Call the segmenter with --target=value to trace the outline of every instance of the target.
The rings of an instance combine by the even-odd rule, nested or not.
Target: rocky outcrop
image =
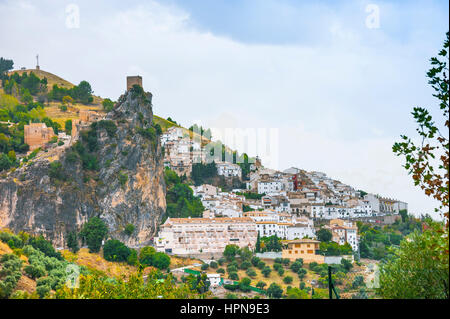
[[[166,209],[163,159],[159,140],[152,125],[152,116],[151,93],[136,92],[132,89],[121,96],[113,110],[107,114],[105,119],[90,125],[80,132],[79,140],[69,148],[63,148],[51,156],[43,152],[29,163],[8,174],[6,178],[0,179],[0,228],[5,227],[17,232],[22,230],[35,234],[42,234],[59,247],[64,246],[66,236],[69,231],[78,230],[90,217],[99,216],[107,223],[111,237],[119,239],[132,246],[144,243],[156,234],[157,228]],[[123,230],[127,224],[134,224],[135,230],[131,236],[126,235]]]

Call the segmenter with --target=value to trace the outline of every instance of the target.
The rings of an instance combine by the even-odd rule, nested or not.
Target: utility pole
[[[36,70],[40,70],[39,61],[39,56],[37,53],[36,57],[37,61],[36,68]]]

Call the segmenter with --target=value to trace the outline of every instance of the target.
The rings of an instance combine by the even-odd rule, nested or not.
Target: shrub
[[[102,244],[103,239],[107,236],[108,229],[106,225],[100,218],[96,217],[92,217],[87,223],[83,225],[80,235],[87,244],[90,252],[93,253],[99,252]]]
[[[269,277],[270,274],[272,270],[271,269],[269,266],[265,266],[261,271],[261,272],[264,276],[265,277]]]
[[[225,274],[225,270],[223,268],[219,268],[218,270],[217,268],[217,273],[224,274]]]
[[[288,284],[292,283],[293,279],[293,277],[291,276],[287,276],[283,278],[283,282],[286,284]]]
[[[135,229],[135,226],[132,224],[127,224],[125,227],[124,231],[126,235],[127,234],[129,236],[131,236],[133,233]]]
[[[229,279],[234,280],[239,280],[239,277],[237,272],[232,272],[230,273],[229,274]]]
[[[267,290],[267,293],[269,297],[276,298],[281,298],[283,293],[283,291],[281,287],[277,284],[276,283],[272,283]]]
[[[279,276],[283,276],[285,272],[286,271],[282,268],[279,268],[277,272],[278,272]]]
[[[159,269],[166,269],[169,267],[170,263],[170,257],[166,254],[162,252],[156,252],[153,258],[153,266]]]
[[[255,256],[251,258],[251,262],[254,267],[258,267],[257,266],[260,261],[260,258]]]
[[[211,261],[209,265],[211,268],[216,269],[218,268],[218,263],[214,261]]]
[[[253,277],[257,276],[257,274],[255,270],[251,268],[249,268],[248,270],[247,268],[246,274],[251,277]]]
[[[138,258],[136,250],[132,249],[131,248],[130,255],[128,256],[127,263],[130,265],[134,266],[138,265]]]
[[[251,267],[253,265],[248,261],[243,261],[240,266],[240,270],[241,269],[245,270]]]
[[[115,239],[113,239],[106,241],[106,242],[103,249],[104,258],[109,261],[116,261],[118,262],[127,261],[129,256],[131,252],[129,248],[124,244],[120,241]]]
[[[201,270],[205,271],[206,270],[210,267],[209,266],[207,263],[203,263],[201,266]]]
[[[151,266],[153,263],[153,258],[156,252],[155,248],[148,246],[146,246],[140,250],[139,257],[139,261],[142,265],[147,266]]]

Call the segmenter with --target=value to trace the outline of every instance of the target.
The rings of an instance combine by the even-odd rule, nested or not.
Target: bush
[[[115,239],[113,239],[106,241],[106,242],[103,249],[104,258],[109,261],[114,261],[118,262],[127,261],[129,256],[131,252],[129,248],[124,244],[120,241]]]
[[[46,274],[45,267],[41,264],[33,264],[26,266],[24,269],[25,273],[32,279],[40,278]]]
[[[144,266],[151,266],[153,263],[153,258],[156,252],[155,248],[148,246],[146,246],[140,250],[139,257],[139,262]]]
[[[211,261],[209,265],[211,268],[216,269],[218,268],[218,263],[214,261]]]
[[[138,258],[136,250],[132,249],[131,248],[130,255],[128,257],[127,262],[129,265],[136,266],[138,265]]]
[[[232,272],[230,273],[229,274],[229,279],[234,280],[239,280],[239,277],[237,272]]]
[[[201,266],[201,270],[205,271],[206,270],[210,267],[209,266],[207,263],[203,263]]]
[[[250,277],[256,277],[257,275],[256,271],[254,269],[250,268],[248,270],[247,268],[246,274]]]
[[[105,238],[108,232],[108,229],[105,223],[101,219],[97,217],[93,217],[84,225],[80,233],[80,234],[83,239],[87,244],[90,252],[95,253],[99,252],[102,244],[103,239]]]
[[[228,265],[227,270],[228,273],[237,272],[237,270],[238,270],[236,266],[232,265]]]
[[[240,270],[241,269],[245,270],[251,267],[253,265],[248,261],[243,261],[240,266]]]
[[[217,273],[224,274],[225,274],[225,270],[223,268],[219,268],[218,270],[217,268]]]
[[[265,262],[264,262],[261,260],[260,260],[257,265],[257,268],[261,270],[266,266]]]
[[[255,256],[251,258],[251,262],[254,267],[258,267],[257,266],[260,261],[260,258]]]
[[[269,266],[265,266],[261,271],[261,272],[266,278],[269,277],[272,270],[271,269]]]
[[[278,272],[279,276],[283,276],[285,272],[286,271],[282,268],[279,268],[277,272]]]
[[[170,263],[170,257],[166,254],[162,252],[156,252],[153,258],[153,266],[159,269],[166,269],[169,267]]]
[[[132,224],[127,224],[125,227],[125,231],[124,229],[125,234],[128,234],[126,235],[131,236],[133,233],[135,229],[135,226]]]
[[[300,268],[302,268],[303,264],[298,261],[296,261],[290,265],[292,266],[290,267],[293,272],[297,273]]]
[[[276,298],[281,298],[283,293],[283,289],[277,284],[276,283],[272,283],[267,290],[267,293],[269,297]]]
[[[291,276],[287,276],[283,278],[283,282],[286,284],[288,284],[292,283],[293,279],[293,277]]]

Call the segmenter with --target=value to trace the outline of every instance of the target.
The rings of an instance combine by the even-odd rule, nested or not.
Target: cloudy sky
[[[268,134],[269,148],[238,149],[262,157],[264,165],[283,170],[291,166],[323,172],[357,188],[408,202],[411,211],[417,214],[433,211],[436,204],[415,187],[401,166],[403,162],[392,153],[392,145],[402,134],[415,135],[415,125],[410,113],[414,105],[437,109],[425,76],[431,58],[440,50],[448,27],[448,1],[336,1],[246,0],[74,1],[46,1],[0,0],[0,56],[14,59],[15,68],[35,66],[35,55],[39,53],[41,68],[75,83],[85,80],[89,81],[97,95],[115,100],[125,91],[125,75],[143,75],[144,88],[153,93],[154,113],[165,118],[169,116],[185,126],[197,123],[216,129],[216,137],[227,128],[259,130]]]

